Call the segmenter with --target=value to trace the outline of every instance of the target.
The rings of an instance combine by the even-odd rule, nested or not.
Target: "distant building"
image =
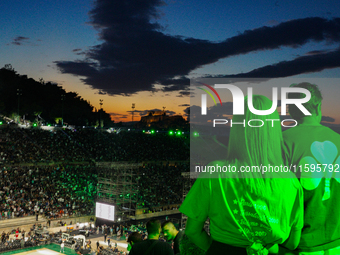
[[[139,127],[150,127],[152,126],[160,128],[166,128],[178,126],[178,127],[182,127],[187,124],[187,121],[180,115],[168,116],[165,111],[148,111],[147,115],[146,116],[142,116],[140,122],[136,125]]]

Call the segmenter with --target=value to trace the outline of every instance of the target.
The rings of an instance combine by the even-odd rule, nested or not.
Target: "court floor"
[[[45,248],[41,248],[43,249],[40,249],[28,251],[17,253],[14,254],[21,255],[40,255],[44,254],[49,255],[56,255],[61,254],[61,253]]]
[[[60,245],[52,244],[48,244],[50,245],[45,245],[37,247],[31,247],[29,248],[12,251],[1,253],[3,255],[8,255],[12,254],[19,255],[56,255],[63,254],[72,255],[77,253],[73,252],[75,251],[65,247],[64,253],[60,253]]]

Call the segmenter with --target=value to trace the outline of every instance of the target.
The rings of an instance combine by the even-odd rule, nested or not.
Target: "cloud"
[[[127,114],[123,114],[111,112],[108,114],[111,116],[111,120],[112,118],[115,122],[119,121],[118,122],[122,120],[120,119],[127,119],[129,116]]]
[[[326,53],[330,51],[331,50],[313,50],[315,51],[310,51],[304,54],[307,55],[317,55]]]
[[[186,90],[182,90],[184,91],[179,91],[179,94],[175,97],[181,97],[190,96],[190,91]]]
[[[29,39],[31,38],[20,36],[16,36],[18,37],[14,38],[12,42],[11,43],[11,44],[21,46],[19,45],[27,44]]]
[[[141,110],[127,111],[127,112],[131,114],[131,112],[137,113],[141,116],[146,116],[149,111],[164,111],[161,109],[156,108],[154,109]],[[170,116],[175,115],[176,113],[176,112],[168,110],[165,110],[166,114]]]
[[[72,52],[73,52],[77,55],[86,55],[86,52],[82,51],[82,49],[78,48],[77,49],[73,49]]]
[[[209,119],[210,120],[215,119],[229,119],[232,117],[233,111],[233,102],[227,101],[229,102],[222,102],[222,106],[219,104],[208,107],[207,111],[207,115],[201,115],[201,107],[196,105],[192,105],[183,110],[185,112],[185,116],[190,117],[190,122],[193,123],[207,123]]]
[[[168,110],[166,110],[167,115],[172,116],[176,114],[176,112]]]
[[[99,31],[99,35],[103,43],[92,47],[87,51],[83,60],[71,61],[54,61],[61,72],[80,76],[82,81],[94,89],[99,89],[106,92],[110,95],[129,95],[143,91],[155,91],[155,84],[162,85],[165,92],[171,90],[181,91],[187,88],[189,84],[188,74],[199,67],[216,62],[220,59],[236,55],[262,50],[269,50],[278,49],[283,46],[292,47],[299,47],[311,41],[318,42],[324,41],[331,42],[339,42],[340,18],[334,18],[330,20],[322,18],[307,18],[287,21],[272,27],[266,26],[244,32],[221,42],[216,42],[180,36],[174,36],[163,33],[164,29],[156,20],[160,17],[158,9],[164,4],[162,0],[127,0],[123,1],[97,0],[90,14],[91,24]],[[302,72],[309,72],[328,68],[328,64],[324,63],[310,68],[298,68]],[[284,77],[292,74],[288,69],[288,73],[279,74]]]
[[[123,114],[111,112],[107,114],[110,114],[111,116],[118,117],[123,117],[126,116],[124,117],[129,116],[127,114]]]
[[[322,116],[322,117],[321,121],[324,122],[335,122],[335,119],[329,116]]]
[[[214,118],[221,118],[226,116],[224,115],[232,115],[233,113],[233,102],[229,102],[231,101],[227,102],[222,102],[222,107],[220,104],[214,105],[210,107],[208,107],[207,112],[209,112],[209,116],[211,114],[213,114]]]
[[[303,56],[298,57],[293,60],[289,61],[283,61],[272,65],[268,65],[260,68],[255,69],[249,72],[232,75],[220,75],[210,76],[208,77],[223,78],[270,78],[287,77],[304,73],[317,72],[327,69],[335,68],[340,67],[340,48],[330,52],[317,54],[317,53],[311,55]]]
[[[279,24],[280,22],[276,20],[270,20],[266,22],[266,25],[269,26],[274,26]]]

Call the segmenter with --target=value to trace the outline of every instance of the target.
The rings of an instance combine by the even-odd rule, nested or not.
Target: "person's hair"
[[[141,242],[142,240],[142,235],[140,233],[136,232],[132,232],[129,236],[127,242],[130,243],[133,241],[135,243]]]
[[[246,96],[245,101],[245,115],[234,115],[232,121],[235,122],[241,122],[245,121],[245,126],[242,124],[233,125],[230,132],[227,159],[229,164],[233,164],[237,167],[244,166],[265,166],[263,165],[279,166],[283,164],[282,155],[282,133],[280,121],[267,121],[267,119],[271,120],[273,119],[280,120],[278,112],[275,110],[271,115],[256,115],[249,110]],[[267,177],[271,175],[264,175],[260,172],[255,171],[253,172],[239,173],[245,190],[247,192],[253,193],[259,196],[264,196],[268,198],[273,191],[277,192],[278,183],[273,179]],[[265,110],[270,109],[273,102],[266,97],[261,95],[254,95],[252,98],[254,108],[258,110]],[[247,121],[256,119],[250,124],[260,126],[263,122],[263,126],[259,127],[250,127]]]
[[[162,227],[163,229],[166,225],[171,224],[172,225],[176,228],[174,224],[169,220],[166,221],[162,223]]]
[[[322,97],[321,91],[319,90],[318,86],[307,82],[302,82],[304,83],[294,84],[290,85],[290,87],[301,88],[307,89],[311,94],[311,98],[308,102],[301,104],[312,114],[316,114],[317,108],[319,104],[321,104],[323,98]],[[296,119],[300,119],[305,116],[301,111],[299,108],[292,104],[288,105],[289,112],[292,118]],[[294,99],[305,98],[306,96],[302,93],[288,93],[288,98],[290,99]]]
[[[159,228],[160,230],[161,225],[160,221],[155,219],[151,219],[147,222],[146,226],[146,230],[147,228],[148,235],[152,235],[160,233],[159,232]]]

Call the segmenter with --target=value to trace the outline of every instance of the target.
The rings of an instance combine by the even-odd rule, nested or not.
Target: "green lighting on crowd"
[[[169,134],[172,135],[173,135],[173,131],[170,131]]]
[[[178,130],[177,135],[181,135],[181,131],[179,131]]]
[[[4,122],[0,121],[0,125],[4,124],[2,123]]]
[[[195,132],[194,131],[194,135],[193,133],[194,137],[198,137],[199,135],[199,133]]]
[[[145,133],[145,130],[143,130],[143,133]]]
[[[35,123],[32,125],[35,127],[38,125]]]
[[[156,132],[153,130],[151,130],[152,135],[154,133]]]

